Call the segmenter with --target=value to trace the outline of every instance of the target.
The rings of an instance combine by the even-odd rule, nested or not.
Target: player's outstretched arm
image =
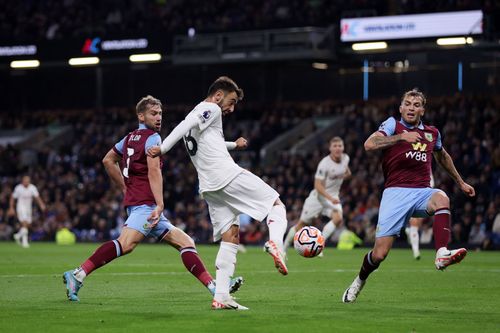
[[[147,150],[147,157],[156,157],[165,154],[187,133],[199,123],[196,117],[190,117],[188,116],[172,130],[170,134],[164,139],[160,147],[152,147]]]
[[[464,181],[458,172],[455,166],[451,157],[444,148],[438,151],[435,150],[433,154],[436,160],[454,180],[460,187],[463,192],[469,196],[475,196],[475,189]]]
[[[226,141],[226,148],[229,150],[239,149],[238,150],[244,149],[248,147],[248,142],[245,138],[241,137],[234,141],[235,142]]]
[[[122,191],[124,194],[126,189],[123,177],[118,163],[121,159],[121,156],[116,153],[113,149],[110,149],[103,159],[102,162],[104,166],[106,171],[111,179]]]
[[[380,131],[376,131],[365,141],[364,146],[366,151],[370,151],[374,150],[383,149],[392,146],[401,141],[405,141],[409,143],[415,143],[421,140],[422,138],[419,133],[415,132],[406,132],[396,135],[386,136],[382,133]]]

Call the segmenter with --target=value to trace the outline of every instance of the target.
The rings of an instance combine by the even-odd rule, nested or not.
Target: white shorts
[[[239,225],[239,221],[238,216],[242,213],[246,214],[256,220],[261,221],[265,219],[271,210],[275,202],[279,197],[278,193],[261,179],[250,172],[245,170],[232,180],[230,183],[220,190],[203,192],[203,196],[207,203],[212,224],[214,241],[218,241],[225,232],[229,230],[232,225]]]
[[[326,199],[315,191],[310,193],[310,194],[305,201],[303,207],[300,218],[300,220],[307,224],[311,223],[313,219],[318,217],[321,215],[328,216],[326,217],[331,218],[333,211],[338,211],[342,216],[342,208],[341,204],[334,204],[330,201]]]
[[[26,222],[30,224],[32,223],[32,210],[30,209],[17,209],[16,214],[17,212],[17,217],[20,223],[21,222]]]

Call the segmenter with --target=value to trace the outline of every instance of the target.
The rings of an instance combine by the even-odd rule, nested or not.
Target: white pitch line
[[[99,275],[108,276],[137,276],[160,275],[183,275],[188,272],[121,272],[119,273],[98,273]],[[295,274],[328,273],[346,273],[357,272],[357,269],[337,269],[333,270],[301,270],[299,271],[291,270],[290,273]],[[48,277],[58,277],[62,274],[20,274],[4,275],[0,274],[0,278],[25,278]],[[423,269],[405,270],[399,269],[401,270],[385,270],[386,272],[407,273],[423,272],[426,273],[436,273],[436,269]],[[456,273],[471,272],[500,273],[500,269],[470,269],[466,270],[462,269]],[[241,271],[238,273],[243,275],[248,274],[266,274],[275,273],[275,270],[267,270],[263,271],[253,271],[249,272]]]

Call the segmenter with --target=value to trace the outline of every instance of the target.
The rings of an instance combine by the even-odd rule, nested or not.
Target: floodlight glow
[[[468,38],[462,37],[453,37],[449,38],[440,38],[436,40],[436,43],[441,46],[459,45],[472,44],[474,41],[472,37],[466,37]]]
[[[99,63],[99,58],[97,57],[84,57],[80,58],[70,58],[68,62],[71,66],[80,66],[91,65],[95,65]]]
[[[313,64],[312,62],[312,67],[316,69],[323,70],[329,69],[328,68],[328,64],[324,63],[314,62]]]
[[[375,50],[382,49],[386,49],[388,46],[386,42],[382,41],[383,42],[375,42],[359,43],[355,43],[352,45],[352,49],[355,51]]]
[[[161,56],[159,53],[152,53],[148,54],[134,54],[129,57],[129,60],[132,62],[151,62],[160,61],[162,57]]]
[[[11,68],[19,69],[24,68],[36,68],[40,66],[40,62],[37,60],[17,60],[11,62],[10,65]]]

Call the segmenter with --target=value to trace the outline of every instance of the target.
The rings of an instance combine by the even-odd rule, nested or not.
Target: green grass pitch
[[[237,295],[238,302],[249,307],[249,311],[214,311],[210,309],[211,297],[206,289],[184,269],[177,252],[168,246],[143,244],[133,253],[117,260],[93,273],[86,281],[79,295],[81,300],[78,304],[67,301],[61,276],[64,271],[74,268],[93,252],[98,244],[80,244],[73,246],[58,246],[54,244],[32,244],[31,249],[23,249],[12,243],[0,243],[0,332],[180,332],[387,332],[500,332],[500,252],[470,252],[461,264],[453,266],[444,272],[435,271],[433,264],[434,251],[424,250],[421,261],[415,261],[409,249],[393,250],[380,269],[372,274],[357,302],[352,304],[341,304],[342,293],[356,275],[366,249],[342,251],[327,247],[324,259],[305,259],[291,251],[288,263],[290,274],[284,277],[275,270],[272,259],[259,248],[250,248],[247,253],[238,253],[237,274],[245,277],[245,283]],[[218,246],[198,246],[199,252],[211,272]]]

